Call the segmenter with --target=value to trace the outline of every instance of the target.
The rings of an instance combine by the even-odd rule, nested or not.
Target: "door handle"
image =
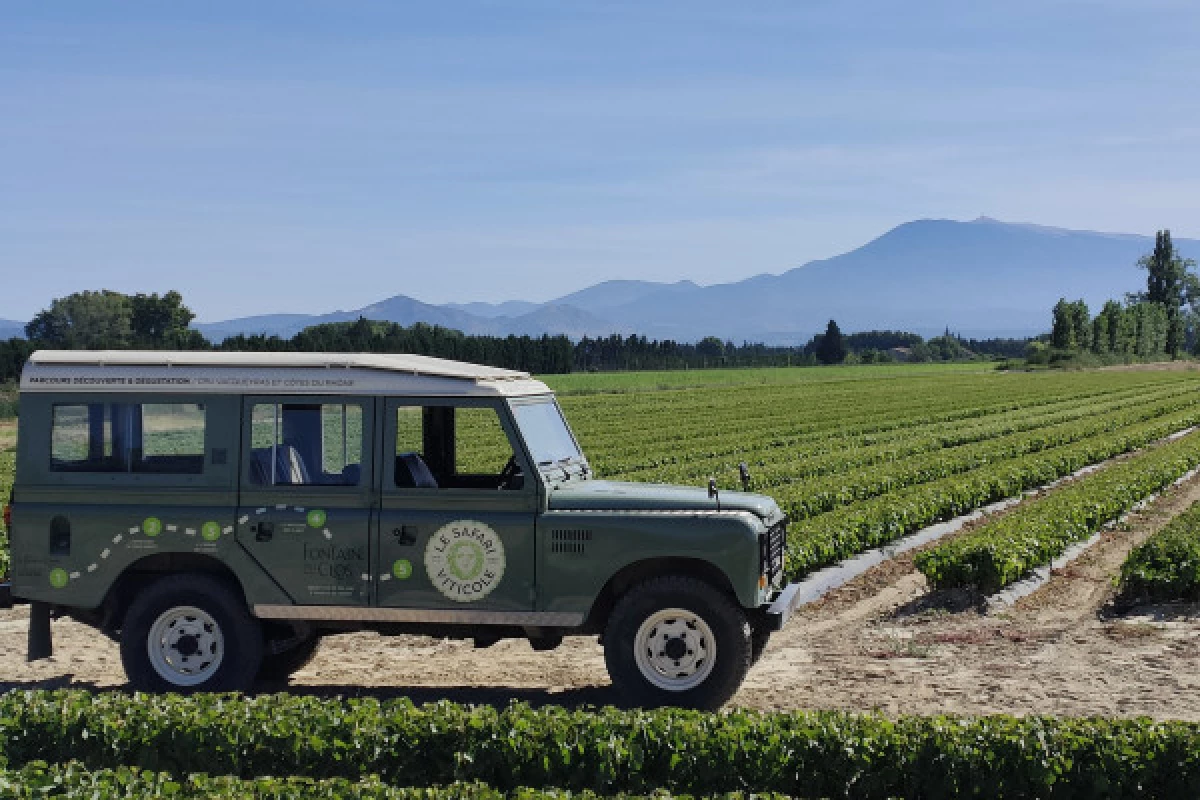
[[[272,522],[262,522],[251,525],[251,531],[255,533],[255,541],[260,542],[265,542],[269,541],[273,538],[274,526]]]

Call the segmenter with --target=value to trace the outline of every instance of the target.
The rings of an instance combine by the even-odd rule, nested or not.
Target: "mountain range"
[[[278,314],[197,325],[213,340],[239,332],[291,335],[307,325],[367,317],[409,325],[422,321],[480,335],[564,333],[570,336],[640,333],[651,337],[693,341],[707,336],[774,343],[803,343],[832,317],[843,330],[902,329],[932,336],[947,328],[966,336],[1023,336],[1042,332],[1049,328],[1051,306],[1061,297],[1085,299],[1095,312],[1105,300],[1144,288],[1146,275],[1135,267],[1138,258],[1153,249],[1153,237],[1083,231],[999,221],[984,216],[969,222],[928,219],[905,223],[852,251],[827,259],[813,261],[780,274],[762,274],[739,281],[703,286],[689,281],[663,283],[635,280],[608,280],[541,304],[521,300],[430,305],[401,294],[360,309],[317,315]],[[1200,240],[1175,240],[1183,255],[1200,255]]]
[[[636,280],[608,280],[543,303],[522,300],[431,304],[400,294],[361,308],[318,314],[277,313],[194,325],[214,342],[238,333],[289,336],[310,325],[367,318],[409,325],[420,322],[457,329],[469,334],[566,334],[572,338],[634,333],[691,342],[709,335],[734,340],[797,345],[823,329],[828,319],[836,319],[842,330],[899,329],[932,336],[948,328],[967,337],[1025,336],[1049,329],[1051,307],[1060,297],[1085,299],[1095,313],[1105,300],[1145,288],[1145,273],[1135,267],[1138,258],[1153,249],[1154,237],[1072,230],[981,218],[970,221],[924,219],[902,224],[850,252],[805,264],[779,274],[762,274],[741,280],[704,286],[688,281],[665,283]],[[1200,256],[1200,240],[1175,240],[1184,256]],[[0,321],[0,337],[19,334],[23,323]]]

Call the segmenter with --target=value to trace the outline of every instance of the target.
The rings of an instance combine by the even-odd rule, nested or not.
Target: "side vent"
[[[584,529],[564,529],[551,531],[551,553],[584,555],[586,551],[587,543],[591,541],[593,531]]]

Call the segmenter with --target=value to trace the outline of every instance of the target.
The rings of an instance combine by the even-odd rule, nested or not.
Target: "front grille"
[[[762,573],[767,576],[769,585],[773,585],[778,577],[782,574],[784,563],[784,555],[786,547],[786,518],[773,525],[760,539],[760,563]]]

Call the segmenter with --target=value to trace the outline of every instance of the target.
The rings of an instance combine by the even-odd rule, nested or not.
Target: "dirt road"
[[[1043,588],[1002,613],[985,615],[958,597],[931,597],[909,554],[869,572],[803,612],[771,644],[733,704],[764,709],[878,709],[891,714],[944,712],[1136,716],[1200,720],[1200,608],[1146,608],[1122,617],[1111,616],[1112,578],[1130,548],[1200,496],[1200,478],[1169,492],[1100,542]],[[497,703],[515,697],[535,703],[600,704],[613,702],[600,648],[593,639],[575,638],[551,653],[534,653],[525,642],[504,642],[480,651],[465,643],[414,637],[383,638],[373,634],[348,634],[326,638],[316,659],[288,683],[260,687],[301,693],[392,696]],[[0,688],[73,686],[115,688],[125,684],[116,644],[71,621],[55,621],[56,657],[31,665],[24,662],[26,611],[0,612]]]

